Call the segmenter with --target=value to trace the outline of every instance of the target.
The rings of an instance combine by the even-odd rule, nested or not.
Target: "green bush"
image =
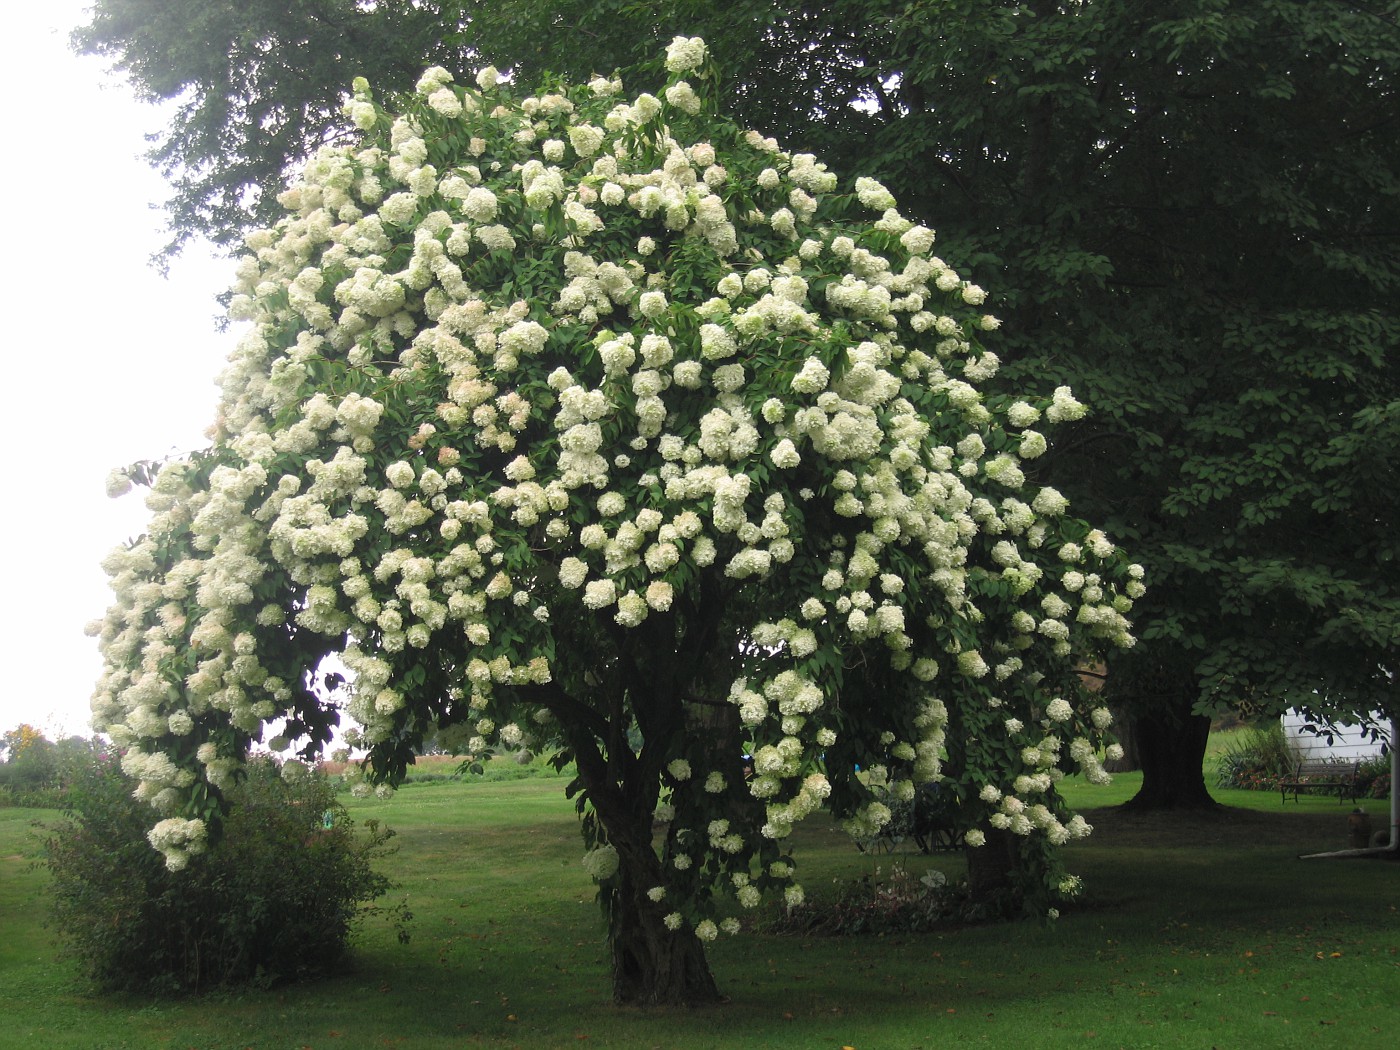
[[[469,775],[470,779],[488,783],[507,782],[538,778],[562,778],[573,779],[578,773],[572,761],[556,768],[553,755],[520,750],[512,752],[491,752],[478,756],[469,756],[457,769],[458,775]]]
[[[1390,774],[1391,764],[1390,755],[1387,753],[1362,760],[1359,765],[1357,779],[1359,796],[1381,799],[1389,798],[1391,793],[1391,778]]]
[[[250,763],[247,778],[230,792],[231,809],[220,842],[172,873],[146,837],[154,812],[131,796],[134,783],[122,773],[114,756],[101,756],[71,786],[66,822],[49,830],[45,861],[51,874],[52,918],[65,950],[100,988],[111,991],[178,993],[246,983],[265,985],[319,975],[338,968],[364,905],[383,895],[392,884],[371,868],[371,861],[392,851],[385,845],[393,833],[368,821],[368,835],[359,838],[326,777],[310,772],[289,783],[271,760]]]
[[[1265,790],[1277,789],[1280,780],[1291,772],[1297,759],[1297,753],[1280,722],[1274,721],[1252,727],[1243,734],[1243,739],[1233,744],[1220,755],[1217,768],[1217,782],[1220,787]]]

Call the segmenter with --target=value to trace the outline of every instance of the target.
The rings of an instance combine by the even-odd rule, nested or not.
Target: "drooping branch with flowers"
[[[476,747],[558,745],[577,765],[588,857],[609,915],[615,994],[626,1002],[700,1002],[717,996],[702,947],[769,893],[803,900],[787,836],[804,816],[833,806],[856,835],[875,832],[919,784],[944,777],[971,847],[1014,839],[1030,873],[1017,892],[1041,912],[1075,884],[1054,861],[1054,848],[1088,830],[1053,791],[1066,771],[1101,779],[1107,713],[1078,687],[1074,669],[1107,647],[1132,645],[1128,614],[1142,575],[1054,491],[1028,482],[1024,466],[1048,448],[1042,429],[1084,413],[1067,388],[1018,396],[984,390],[999,364],[981,340],[998,326],[978,289],[932,254],[934,233],[901,217],[889,192],[870,179],[843,193],[823,164],[728,122],[710,102],[711,63],[702,40],[678,38],[668,50],[665,90],[627,99],[617,78],[523,90],[484,69],[470,86],[435,68],[390,113],[359,82],[346,114],[364,135],[358,147],[322,150],[282,197],[286,219],[249,236],[230,315],[250,325],[225,373],[214,446],[155,475],[148,534],[107,561],[117,600],[99,628],[107,666],[93,703],[97,724],[128,748],[125,764],[161,817],[151,836],[173,867],[206,844],[226,784],[252,742],[279,718],[308,759],[327,743],[336,714],[311,686],[322,660],[334,654],[349,670],[350,707],[372,779],[393,782],[426,735],[445,725],[470,724]]]

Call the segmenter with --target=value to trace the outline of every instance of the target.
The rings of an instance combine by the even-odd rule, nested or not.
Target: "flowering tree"
[[[1041,427],[1084,413],[1066,387],[1048,396],[982,393],[999,362],[979,341],[998,321],[980,310],[985,295],[931,254],[934,233],[901,217],[889,192],[871,179],[842,194],[824,165],[724,120],[707,99],[714,72],[700,39],[677,38],[667,51],[665,91],[624,101],[617,79],[516,90],[485,68],[468,87],[434,67],[392,116],[360,81],[346,110],[364,141],[320,152],[282,198],[287,217],[250,237],[230,315],[252,323],[227,369],[213,447],[154,474],[150,532],[107,562],[118,600],[99,627],[107,666],[94,701],[96,723],[129,748],[124,763],[162,817],[150,837],[177,868],[217,827],[220,794],[248,745],[279,717],[308,758],[327,742],[336,713],[312,688],[315,669],[331,653],[343,660],[371,779],[393,782],[426,732],[469,723],[477,746],[558,743],[577,764],[588,856],[608,913],[616,997],[627,1002],[695,1002],[716,997],[702,947],[768,892],[803,900],[785,843],[795,823],[831,799],[854,833],[871,834],[920,783],[945,777],[973,848],[1017,842],[1022,896],[1037,909],[1076,887],[1052,859],[1055,847],[1089,830],[1053,792],[1067,770],[1097,778],[1107,714],[1079,691],[1073,668],[1108,647],[1131,645],[1127,614],[1142,576],[1055,491],[1028,483],[1023,464],[1048,448]]]

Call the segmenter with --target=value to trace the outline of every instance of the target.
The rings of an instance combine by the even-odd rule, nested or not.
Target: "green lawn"
[[[1300,860],[1298,854],[1346,846],[1345,806],[1321,797],[1282,807],[1276,794],[1217,791],[1228,808],[1212,818],[1129,817],[1107,808],[1133,793],[1136,777],[1123,774],[1110,788],[1069,787],[1097,832],[1071,852],[1071,867],[1086,878],[1087,897],[1052,926],[1000,925],[913,936],[809,938],[748,934],[715,944],[712,964],[729,1003],[710,1009],[643,1012],[612,1007],[598,912],[581,866],[576,817],[557,780],[412,784],[390,801],[353,802],[354,816],[384,818],[399,831],[396,870],[415,916],[411,944],[400,945],[388,920],[371,921],[361,937],[351,973],[312,985],[157,1004],[93,996],[55,956],[41,921],[43,873],[35,868],[31,821],[55,813],[0,809],[0,1047],[239,1050],[508,1047],[777,1047],[873,1050],[970,1045],[1048,1047],[1389,1047],[1400,989],[1400,865],[1379,862]],[[799,858],[809,891],[901,861],[918,874],[931,864],[957,875],[957,856],[864,858],[819,817],[800,830]]]

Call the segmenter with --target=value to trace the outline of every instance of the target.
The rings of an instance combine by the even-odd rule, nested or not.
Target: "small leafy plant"
[[[1220,787],[1262,790],[1275,790],[1280,779],[1288,775],[1297,760],[1296,750],[1279,723],[1275,721],[1252,727],[1243,736],[1242,740],[1230,746],[1220,757],[1217,769],[1217,782]]]

